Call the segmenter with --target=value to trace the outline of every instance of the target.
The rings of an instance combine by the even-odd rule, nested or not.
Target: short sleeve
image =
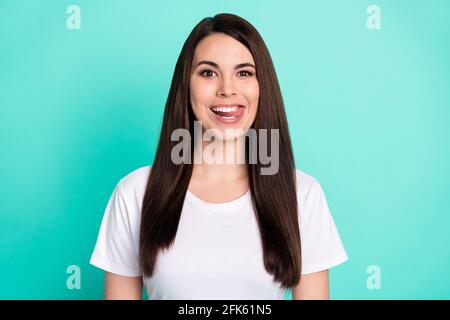
[[[322,271],[338,265],[348,260],[348,257],[331,214],[323,191],[318,181],[313,178],[310,186],[306,191],[303,197],[299,199],[302,204],[300,207],[300,228],[302,256],[302,274],[307,274]]]
[[[138,256],[137,237],[133,232],[135,223],[131,220],[136,216],[134,212],[134,206],[130,204],[124,194],[121,180],[117,185],[109,199],[106,207],[93,253],[90,260],[90,264],[106,271],[120,275],[129,276],[141,276]]]

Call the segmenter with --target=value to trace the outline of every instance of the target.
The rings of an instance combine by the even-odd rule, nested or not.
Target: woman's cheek
[[[253,105],[257,104],[259,100],[259,86],[257,82],[247,88],[247,96],[250,104]]]
[[[193,90],[194,95],[199,103],[208,104],[214,97],[215,92],[215,88],[214,84],[210,83],[199,83],[194,85]]]

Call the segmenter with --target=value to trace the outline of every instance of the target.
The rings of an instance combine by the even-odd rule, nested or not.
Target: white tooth
[[[215,107],[211,108],[215,111],[224,112],[233,112],[237,110],[239,108],[236,106],[232,106],[230,107]]]

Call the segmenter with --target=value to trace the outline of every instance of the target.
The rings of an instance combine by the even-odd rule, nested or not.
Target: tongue
[[[230,112],[225,112],[215,111],[215,113],[221,116],[239,116],[241,114],[242,110],[242,108],[238,108],[236,111]]]

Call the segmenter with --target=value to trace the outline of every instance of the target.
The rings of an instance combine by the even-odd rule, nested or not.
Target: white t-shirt
[[[251,202],[250,190],[240,198],[224,203],[208,203],[187,191],[174,244],[169,250],[159,252],[154,273],[151,278],[142,278],[150,299],[284,299],[285,292],[264,267],[261,239]],[[90,260],[91,264],[109,272],[126,276],[141,276],[138,257],[141,209],[147,181],[152,166],[145,166],[130,173],[120,180],[109,199],[103,218],[95,247]],[[347,260],[348,258],[329,210],[322,188],[315,178],[296,169],[302,256],[302,275],[329,269]]]

